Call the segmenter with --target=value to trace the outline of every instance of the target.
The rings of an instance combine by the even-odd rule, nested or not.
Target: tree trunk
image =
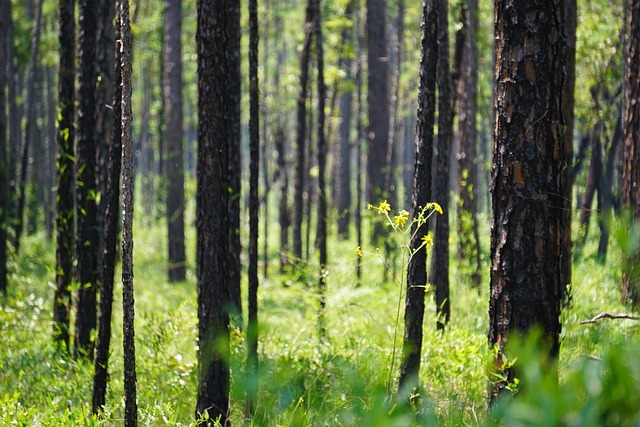
[[[352,196],[351,191],[351,140],[350,136],[352,121],[352,106],[353,90],[345,90],[340,97],[340,106],[342,118],[340,125],[340,131],[338,140],[339,144],[339,156],[337,160],[338,174],[338,185],[336,186],[337,198],[338,220],[338,236],[343,239],[348,239],[349,235],[350,214]],[[350,59],[345,60],[345,68],[351,72],[352,64]]]
[[[75,326],[74,357],[83,356],[92,361],[94,347],[91,337],[97,322],[97,287],[99,278],[98,251],[99,234],[97,226],[96,185],[96,146],[95,123],[96,101],[95,83],[97,78],[95,61],[96,57],[96,42],[98,18],[96,6],[88,0],[81,0],[79,14],[79,50],[78,67],[79,91],[77,135],[77,179],[78,185],[76,190],[77,208],[76,252],[78,281],[80,286],[77,293],[77,310]]]
[[[626,62],[624,77],[624,108],[623,123],[625,143],[624,148],[624,166],[622,178],[622,203],[627,212],[633,219],[633,227],[638,227],[640,223],[640,194],[638,190],[640,183],[640,105],[638,101],[640,97],[640,0],[627,0],[626,23],[626,42],[625,46]],[[637,304],[640,285],[640,251],[627,249],[623,254],[622,283],[622,301],[629,301],[633,306]],[[636,242],[627,242],[627,248],[632,247]]]
[[[588,232],[594,198],[597,192],[599,200],[601,195],[602,169],[602,137],[604,124],[602,120],[598,120],[590,131],[589,138],[591,142],[591,154],[590,163],[587,176],[584,195],[579,206],[580,212],[580,221],[582,232],[582,246],[585,242]],[[595,109],[599,108],[597,101]]]
[[[166,127],[164,132],[166,152],[165,162],[167,195],[166,202],[168,233],[168,278],[170,282],[184,281],[186,277],[186,264],[184,218],[185,201],[184,196],[184,172],[183,137],[182,52],[181,41],[182,13],[180,0],[164,0],[164,42],[163,49],[164,83],[163,93],[164,97]]]
[[[416,218],[431,199],[432,178],[431,174],[433,147],[437,59],[438,11],[432,0],[423,0],[419,93],[414,178],[412,201],[412,217]],[[422,330],[425,305],[425,287],[427,283],[426,266],[426,247],[421,248],[423,236],[427,234],[427,224],[422,224],[417,230],[416,222],[412,226],[410,248],[412,252],[417,250],[410,259],[407,274],[406,304],[404,318],[405,326],[399,382],[399,390],[411,391],[419,386],[420,359],[423,334]]]
[[[300,57],[300,81],[299,92],[297,98],[297,120],[296,143],[296,158],[294,188],[294,207],[292,229],[292,255],[299,260],[302,258],[302,237],[303,205],[304,203],[303,196],[305,185],[305,178],[307,170],[305,156],[306,146],[305,142],[307,130],[306,115],[306,103],[308,95],[309,66],[311,45],[313,36],[313,13],[311,0],[308,0],[306,11],[305,26],[305,37],[303,46]]]
[[[120,180],[122,164],[122,69],[120,65],[122,60],[122,51],[118,48],[115,53],[115,68],[113,84],[114,93],[112,100],[112,128],[107,165],[108,169],[106,193],[104,199],[105,206],[104,241],[102,253],[102,266],[100,286],[99,326],[96,347],[96,356],[94,362],[94,383],[92,403],[92,410],[95,415],[103,410],[106,400],[106,394],[110,343],[114,280],[116,261],[116,252],[120,206]],[[118,32],[115,36],[119,42],[121,38],[120,30],[121,26],[120,17],[118,17]]]
[[[285,145],[285,132],[281,125],[279,125],[274,136],[276,149],[278,158],[277,162],[281,181],[279,211],[280,239],[280,272],[284,273],[289,263],[288,259],[289,241],[288,242],[289,235],[290,219],[288,203],[289,179],[287,168]]]
[[[477,102],[478,72],[478,54],[477,43],[478,11],[477,0],[467,0],[466,5],[462,7],[462,18],[463,26],[461,30],[463,39],[462,44],[461,60],[457,82],[458,110],[457,158],[458,162],[458,200],[457,225],[459,242],[458,259],[462,261],[469,261],[472,269],[471,278],[472,283],[475,287],[479,287],[481,278],[480,273],[481,268],[479,235],[478,228],[478,202],[476,198],[476,190],[479,184],[477,158],[477,133],[476,124]]]
[[[249,69],[250,113],[249,129],[250,139],[250,181],[249,204],[249,253],[248,288],[247,366],[246,370],[247,380],[249,381],[247,393],[247,417],[251,418],[255,409],[258,394],[258,337],[259,333],[258,318],[258,303],[257,296],[259,283],[258,278],[258,246],[259,216],[258,181],[260,170],[259,164],[260,158],[259,86],[258,73],[258,45],[259,41],[257,7],[257,0],[249,0]]]
[[[433,255],[431,267],[431,282],[435,288],[435,298],[437,314],[437,329],[443,329],[450,319],[449,270],[449,192],[450,188],[449,177],[449,165],[451,157],[451,148],[453,137],[453,117],[452,78],[449,67],[448,0],[438,0],[438,67],[437,71],[438,97],[438,133],[434,151],[434,157],[433,161],[435,170],[433,186],[433,199],[439,203],[445,214],[436,217],[435,233]]]
[[[389,108],[389,62],[387,31],[387,0],[367,0],[367,16],[366,21],[368,58],[367,56],[368,74],[367,103],[368,107],[369,124],[367,130],[368,147],[367,168],[367,196],[370,202],[375,204],[378,200],[386,198],[385,178],[388,166],[387,161],[390,113]]]
[[[75,216],[74,201],[74,187],[75,179],[74,160],[74,147],[75,133],[74,122],[75,110],[74,106],[75,90],[74,86],[75,76],[75,20],[74,16],[75,0],[60,0],[59,5],[60,27],[59,34],[60,60],[58,78],[58,125],[57,142],[58,146],[57,161],[57,185],[56,248],[56,290],[54,296],[53,318],[54,324],[54,340],[65,347],[69,352],[70,340],[70,323],[71,285],[73,277],[73,262],[74,256],[73,245]]]
[[[196,41],[198,49],[198,162],[197,185],[197,273],[198,295],[198,390],[196,410],[196,418],[207,412],[211,420],[219,419],[222,425],[228,425],[229,407],[229,316],[228,312],[230,273],[228,266],[229,238],[229,145],[233,131],[230,116],[237,111],[228,100],[228,84],[239,77],[230,57],[238,54],[236,44],[227,37],[228,27],[234,25],[227,17],[227,7],[235,0],[199,0],[197,4],[198,22]]]
[[[362,88],[363,84],[362,73],[363,66],[362,55],[362,50],[364,45],[364,41],[362,21],[362,12],[360,4],[360,0],[356,0],[354,15],[355,17],[354,27],[356,46],[355,50],[356,60],[356,72],[355,77],[357,110],[356,111],[356,172],[356,193],[355,222],[357,246],[359,249],[362,244],[362,203],[363,195],[362,176],[363,172],[362,167],[362,155],[363,157],[362,142],[364,140],[363,111]],[[356,270],[356,287],[360,287],[362,272],[362,263],[360,255],[356,254],[357,259]]]
[[[7,130],[7,113],[6,115],[7,100],[5,96],[5,88],[7,85],[7,75],[4,68],[0,70],[0,296],[7,293],[8,267],[7,250],[8,236],[7,232],[9,203],[9,166],[10,162],[8,146]],[[5,5],[10,2],[3,2],[0,6],[0,64],[6,64],[7,57],[5,48],[7,41],[7,26],[6,9]]]
[[[602,206],[599,223],[601,231],[598,248],[598,260],[603,263],[606,261],[609,237],[609,225],[612,219],[613,207],[613,179],[615,164],[615,160],[617,156],[619,146],[623,138],[622,132],[621,111],[619,111],[618,119],[616,123],[610,146],[607,152],[607,158],[605,163],[603,181],[601,186],[602,192]]]
[[[492,267],[491,271],[489,344],[497,346],[496,367],[501,367],[505,347],[510,331],[524,333],[535,326],[540,327],[549,348],[549,356],[552,361],[559,353],[560,316],[560,299],[564,288],[562,265],[563,254],[565,233],[570,233],[570,224],[565,224],[563,209],[565,152],[563,128],[565,124],[562,99],[566,73],[565,67],[564,2],[557,0],[539,0],[517,3],[499,0],[495,4],[496,27],[495,70],[495,102],[494,155],[492,179],[493,221],[491,240]],[[504,380],[491,386],[490,395],[492,404],[509,381],[513,381],[513,370],[506,370]]]

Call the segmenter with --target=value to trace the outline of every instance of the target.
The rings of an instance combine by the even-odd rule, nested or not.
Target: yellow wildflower
[[[442,215],[443,213],[443,211],[440,205],[439,204],[434,202],[432,205],[433,209],[438,212],[438,213]]]
[[[398,215],[394,216],[394,220],[396,224],[400,227],[404,227],[408,219],[409,215],[409,213],[405,210],[401,210]]]
[[[363,255],[362,251],[360,246],[357,246],[355,251],[357,256],[360,257],[364,256]]]
[[[385,198],[384,202],[381,202],[378,207],[377,210],[378,210],[378,214],[383,214],[391,211],[391,207]]]
[[[374,207],[373,205],[369,203],[367,206],[367,209],[370,210],[374,208]]]
[[[423,241],[427,249],[433,246],[433,242],[432,237],[427,234],[428,235],[424,235],[421,240]]]

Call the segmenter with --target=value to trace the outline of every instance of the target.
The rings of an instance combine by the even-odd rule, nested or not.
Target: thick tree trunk
[[[248,279],[248,315],[247,338],[247,360],[246,375],[249,382],[247,393],[247,416],[251,418],[255,409],[258,394],[258,336],[259,332],[258,315],[258,253],[259,209],[258,190],[260,142],[258,59],[258,45],[259,41],[257,7],[257,0],[250,0],[249,7],[249,70],[250,114],[249,129],[250,139],[250,174],[249,209],[249,256]]]
[[[367,16],[366,20],[368,57],[367,58],[368,79],[367,98],[369,122],[367,130],[368,147],[367,168],[367,196],[370,202],[376,204],[378,200],[386,198],[385,178],[388,166],[387,161],[390,113],[389,108],[389,61],[387,27],[387,0],[367,0]]]
[[[98,254],[99,235],[97,225],[97,209],[95,196],[96,188],[96,141],[95,128],[96,94],[95,90],[96,74],[96,32],[98,21],[97,10],[94,4],[88,0],[81,0],[79,14],[79,50],[78,67],[79,91],[77,135],[77,179],[78,185],[76,190],[77,208],[76,252],[78,281],[80,286],[77,295],[77,310],[75,326],[74,357],[83,356],[92,361],[94,347],[91,337],[97,322],[97,289],[99,277]]]
[[[184,192],[183,117],[182,74],[182,48],[181,43],[182,13],[180,0],[164,0],[164,43],[163,48],[164,86],[163,90],[165,110],[165,120],[166,126],[164,135],[166,151],[165,161],[167,194],[166,199],[166,205],[168,232],[168,277],[170,282],[184,281],[186,277],[186,266],[184,212],[185,207]]]
[[[73,264],[74,254],[73,245],[75,216],[74,201],[74,185],[75,181],[74,156],[74,148],[75,134],[74,122],[75,110],[74,106],[75,90],[74,86],[75,76],[75,20],[74,16],[75,0],[60,0],[59,5],[60,26],[59,35],[60,57],[58,80],[58,125],[57,142],[58,146],[57,165],[56,268],[56,290],[54,296],[53,318],[54,324],[54,340],[63,345],[69,352],[70,338],[70,323],[71,285],[73,277]]]
[[[118,229],[118,221],[120,217],[120,179],[122,166],[122,69],[120,65],[122,60],[122,51],[118,48],[115,53],[114,92],[112,100],[112,128],[107,165],[108,169],[106,193],[104,199],[105,207],[104,240],[102,252],[102,269],[101,273],[98,335],[96,345],[96,356],[94,362],[94,381],[92,403],[92,410],[95,415],[103,410],[106,400],[106,396],[111,329],[114,281],[116,261],[116,252]],[[118,16],[116,40],[121,41],[120,29],[122,25]]]
[[[625,143],[624,148],[624,166],[622,178],[622,204],[632,218],[634,227],[638,227],[640,223],[640,193],[638,189],[640,185],[640,102],[637,102],[640,98],[640,0],[628,0],[626,15],[626,41],[625,48],[626,64],[624,78],[624,108],[623,123]],[[631,251],[627,250],[623,255],[622,282],[622,299],[636,305],[640,288],[640,251],[636,250]],[[631,247],[631,241],[627,244]]]
[[[229,27],[235,25],[227,17],[228,6],[236,0],[199,0],[197,4],[198,22],[196,39],[198,48],[198,158],[197,189],[197,273],[198,295],[198,390],[196,410],[196,418],[206,412],[213,421],[219,418],[222,425],[228,425],[229,409],[229,315],[228,311],[230,274],[228,253],[229,249],[229,144],[235,131],[231,128],[235,121],[230,118],[237,110],[228,100],[228,85],[239,77],[231,56],[238,55],[236,43],[227,37]]]
[[[549,356],[553,360],[559,353],[560,316],[560,299],[564,289],[562,263],[565,235],[570,232],[570,224],[565,224],[563,209],[565,152],[563,99],[566,71],[565,67],[564,2],[557,0],[538,0],[516,3],[500,0],[495,3],[495,102],[494,155],[492,189],[494,219],[491,240],[492,267],[491,272],[489,344],[497,346],[496,366],[501,367],[503,351],[511,331],[524,333],[535,326],[540,328],[549,346]],[[489,391],[493,403],[507,383],[499,380]],[[505,374],[506,381],[512,381],[513,370],[508,370]]]
[[[449,65],[448,0],[437,0],[438,10],[438,67],[437,71],[438,99],[438,133],[435,146],[433,163],[435,170],[433,186],[433,197],[443,210],[444,214],[436,217],[435,233],[433,255],[431,266],[431,282],[435,288],[435,297],[438,329],[443,329],[450,319],[449,270],[449,192],[450,188],[449,177],[449,165],[451,157],[451,149],[453,137],[453,104],[452,91],[453,85]]]
[[[412,201],[412,217],[416,218],[431,199],[432,180],[431,175],[434,129],[436,73],[437,69],[438,11],[433,1],[423,0],[419,93],[414,178]],[[423,236],[427,234],[427,225],[423,224],[416,231],[414,222],[410,245],[411,251],[417,251],[412,256],[408,264],[406,300],[404,319],[405,325],[399,383],[399,389],[410,391],[420,386],[418,380],[423,333],[423,323],[425,304],[425,287],[427,283],[426,264],[426,246],[421,247]]]
[[[307,120],[306,104],[308,93],[309,67],[311,46],[313,35],[313,13],[311,0],[308,0],[305,22],[305,37],[303,46],[300,57],[300,81],[299,92],[297,98],[297,120],[296,143],[296,159],[294,185],[294,207],[292,229],[292,253],[295,258],[302,259],[302,235],[303,207],[304,203],[303,196],[305,185],[305,178],[307,170],[305,156],[306,148]]]

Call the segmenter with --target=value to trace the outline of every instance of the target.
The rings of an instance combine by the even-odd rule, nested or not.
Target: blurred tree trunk
[[[560,345],[560,300],[564,289],[562,264],[565,233],[570,233],[570,224],[563,223],[564,168],[566,164],[563,133],[564,119],[563,90],[566,83],[564,21],[564,2],[557,0],[538,0],[520,3],[498,0],[495,4],[495,103],[494,154],[492,188],[494,219],[491,238],[492,267],[491,271],[489,344],[497,346],[495,365],[498,370],[503,364],[504,347],[511,331],[524,333],[536,326],[540,328],[549,350],[549,365],[544,368],[553,370]],[[505,380],[494,383],[489,391],[492,404],[507,384],[513,380],[514,371],[510,368],[504,372]],[[526,18],[528,25],[521,25]]]
[[[450,186],[449,177],[450,173],[449,168],[453,135],[453,103],[452,90],[453,86],[449,63],[448,0],[437,0],[438,14],[438,55],[437,59],[438,117],[438,132],[434,150],[433,167],[435,171],[433,183],[433,197],[443,210],[444,214],[436,217],[435,233],[433,255],[431,266],[431,282],[435,288],[435,297],[438,329],[443,329],[450,319],[449,268],[449,238],[450,234],[449,221],[449,197]]]
[[[604,131],[604,121],[599,118],[589,132],[589,136],[591,152],[589,167],[586,180],[585,191],[579,206],[580,215],[579,215],[582,234],[582,246],[585,243],[588,233],[591,216],[594,197],[598,194],[598,207],[601,202],[602,164],[602,139]],[[594,111],[598,111],[601,107],[599,100],[599,90],[593,86],[591,89]]]
[[[183,139],[182,52],[181,39],[182,17],[181,0],[164,0],[164,40],[163,49],[164,83],[163,87],[165,120],[166,126],[164,135],[166,151],[165,160],[166,186],[166,208],[168,231],[168,278],[170,282],[184,281],[186,277],[186,264],[184,218],[185,201],[184,196],[184,168]]]
[[[606,153],[607,157],[605,162],[602,186],[602,204],[600,218],[599,222],[601,231],[598,248],[598,260],[603,263],[606,261],[609,237],[609,228],[613,212],[613,193],[615,161],[618,152],[618,148],[621,144],[623,138],[622,127],[622,112],[619,110],[618,118],[609,148]]]
[[[79,88],[78,95],[77,154],[76,161],[78,185],[76,189],[77,209],[76,251],[79,288],[77,294],[77,310],[75,326],[74,357],[82,356],[92,361],[94,345],[92,341],[92,334],[96,327],[97,319],[97,287],[99,278],[98,251],[99,236],[98,231],[96,197],[96,138],[95,131],[96,95],[95,84],[97,76],[96,63],[96,41],[98,21],[97,9],[93,3],[88,0],[80,0],[79,21],[79,46],[78,69]]]
[[[106,193],[104,197],[105,209],[104,236],[104,242],[101,255],[102,265],[100,286],[99,325],[96,346],[96,356],[94,362],[94,379],[92,401],[92,410],[95,415],[103,410],[106,400],[106,390],[107,386],[113,298],[114,281],[116,261],[116,252],[118,229],[118,221],[120,217],[120,180],[122,165],[122,69],[120,65],[122,60],[122,51],[118,49],[114,52],[115,56],[112,104],[112,125],[111,139],[108,146],[109,150],[107,165],[108,169]],[[118,34],[114,34],[116,40],[121,41],[120,27],[121,29],[120,17],[118,17]]]
[[[206,412],[212,420],[219,418],[222,425],[228,425],[229,409],[229,317],[228,308],[231,273],[228,267],[229,237],[229,145],[235,131],[232,127],[236,120],[229,117],[237,112],[237,107],[232,106],[228,98],[228,89],[232,81],[240,78],[238,69],[233,66],[234,59],[230,56],[238,56],[237,44],[227,36],[234,24],[228,19],[227,12],[231,3],[236,4],[236,0],[199,0],[197,4],[198,24],[196,37],[198,52],[198,119],[197,225],[198,343],[198,389],[196,411],[196,419]]]
[[[227,97],[229,116],[228,126],[231,128],[228,134],[229,140],[229,185],[230,191],[229,206],[229,263],[230,279],[228,283],[230,302],[230,309],[233,315],[238,317],[238,325],[242,325],[242,312],[240,284],[241,280],[241,267],[240,257],[242,249],[240,239],[240,210],[241,188],[241,141],[240,128],[241,114],[240,110],[241,100],[241,79],[240,40],[241,36],[240,15],[240,0],[234,0],[227,3],[228,37],[232,47],[228,52],[230,72],[227,89]]]
[[[353,90],[347,89],[342,92],[340,99],[341,120],[338,141],[339,146],[337,164],[338,171],[337,175],[337,184],[335,190],[337,198],[338,220],[338,236],[343,239],[348,239],[349,235],[350,213],[352,203],[351,184],[351,158],[352,146],[351,135],[353,100]],[[344,62],[344,66],[350,76],[349,80],[353,79],[352,61],[348,57]],[[345,34],[349,37],[347,43],[351,38],[350,32],[346,30]],[[352,10],[348,16],[352,17]]]
[[[296,159],[294,185],[294,207],[292,229],[292,255],[299,260],[302,258],[302,235],[303,207],[304,203],[303,196],[305,185],[305,178],[307,170],[305,156],[306,149],[307,119],[306,104],[308,96],[310,51],[313,35],[313,15],[312,0],[308,0],[306,9],[305,26],[305,37],[304,42],[300,56],[300,81],[299,92],[297,98],[297,120],[296,143]]]
[[[363,157],[362,142],[364,139],[363,112],[362,89],[363,84],[362,80],[363,56],[362,50],[364,45],[364,40],[362,20],[362,10],[360,0],[355,0],[354,15],[354,24],[355,54],[356,58],[355,71],[356,101],[357,105],[355,114],[356,128],[356,139],[355,143],[356,149],[356,168],[355,173],[356,177],[356,192],[355,221],[357,248],[361,248],[362,242],[362,201],[363,197],[362,178],[362,155]],[[356,287],[361,286],[362,266],[362,261],[360,255],[356,254],[357,261],[356,268]]]
[[[477,0],[467,0],[461,11],[462,25],[460,37],[462,38],[462,51],[458,53],[461,59],[457,82],[458,117],[457,151],[458,171],[457,194],[458,192],[457,230],[459,242],[458,255],[459,260],[471,263],[471,279],[473,286],[479,287],[481,278],[480,246],[477,215],[478,211],[478,202],[476,198],[476,192],[479,184],[477,158],[477,132],[476,125],[477,103],[478,73],[478,50],[477,46],[478,8]]]
[[[46,130],[46,144],[47,162],[44,170],[46,179],[44,187],[45,201],[45,227],[47,240],[51,241],[53,237],[54,225],[56,210],[55,204],[56,168],[57,136],[57,117],[58,111],[55,74],[55,70],[53,66],[46,66],[46,121],[47,125]]]
[[[432,198],[431,194],[432,184],[431,171],[433,150],[436,78],[438,47],[438,10],[433,0],[425,0],[423,3],[420,72],[414,178],[412,201],[412,217],[416,219]],[[425,304],[425,288],[427,284],[426,263],[426,246],[421,247],[423,242],[422,238],[427,234],[427,224],[421,224],[417,230],[415,222],[412,227],[410,247],[411,251],[416,251],[411,257],[408,265],[406,299],[404,320],[405,326],[399,382],[400,391],[412,391],[419,387],[420,360],[423,337],[423,323]]]
[[[289,263],[288,259],[289,241],[288,242],[289,235],[290,219],[288,203],[289,179],[287,167],[285,144],[285,133],[282,125],[278,125],[274,137],[277,154],[277,162],[280,178],[280,191],[279,214],[280,236],[280,272],[284,273]]]
[[[640,193],[638,189],[640,185],[640,102],[637,102],[640,98],[640,0],[627,0],[626,21],[626,41],[625,45],[626,63],[624,78],[624,113],[623,117],[624,139],[624,166],[622,178],[622,204],[633,220],[633,227],[638,227],[640,223]],[[623,254],[622,283],[622,301],[628,301],[635,306],[638,300],[638,294],[640,287],[640,252],[637,248],[637,242],[628,241],[625,246]],[[633,235],[629,233],[628,238]]]
[[[249,0],[249,69],[250,113],[249,125],[250,145],[250,168],[249,215],[249,256],[248,279],[248,315],[247,338],[247,361],[246,372],[248,384],[247,397],[247,410],[246,416],[251,419],[255,410],[258,394],[258,337],[259,333],[258,316],[258,248],[259,216],[258,181],[260,170],[260,134],[258,60],[258,45],[259,41],[257,7],[257,0]]]
[[[132,51],[131,30],[129,16],[129,0],[118,0],[119,29],[120,41],[119,45],[120,53],[121,111],[122,177],[122,210],[123,214],[122,227],[122,288],[123,322],[124,381],[125,403],[125,427],[133,427],[137,426],[136,375],[135,348],[133,270],[133,235],[132,231],[134,210],[134,184],[133,155],[132,120]]]
[[[21,127],[22,117],[21,109],[18,103],[19,92],[22,86],[20,82],[21,76],[16,66],[16,57],[14,43],[14,28],[12,16],[12,1],[8,1],[4,3],[2,12],[6,20],[6,67],[4,70],[6,74],[8,102],[8,126],[9,130],[8,151],[9,206],[8,217],[9,226],[8,233],[15,233],[13,221],[13,217],[17,202],[17,165],[19,162],[18,152],[22,137]]]
[[[141,85],[142,97],[140,131],[140,153],[139,168],[142,180],[142,194],[145,194],[144,207],[144,212],[145,224],[150,226],[153,222],[156,202],[158,198],[157,191],[156,156],[153,142],[157,135],[151,131],[150,126],[152,119],[151,107],[153,95],[153,82],[151,77],[152,61],[148,58],[142,68],[142,80]],[[161,132],[159,137],[163,137],[163,132]],[[164,101],[159,104],[164,106]],[[164,124],[164,119],[159,121]],[[165,108],[159,108],[164,112]],[[164,180],[161,176],[160,180]]]
[[[59,18],[60,22],[59,39],[60,59],[58,77],[58,124],[57,143],[58,147],[57,160],[57,198],[56,235],[56,289],[54,295],[53,319],[54,323],[54,340],[65,347],[68,352],[70,348],[70,322],[71,288],[73,276],[73,264],[74,256],[73,245],[75,216],[74,201],[75,169],[74,154],[75,129],[74,125],[75,109],[75,19],[74,14],[75,0],[59,0]]]
[[[6,294],[8,283],[8,266],[7,249],[8,237],[7,230],[9,215],[9,165],[11,161],[8,150],[7,101],[5,94],[5,90],[7,85],[7,74],[3,67],[0,71],[0,295]],[[7,24],[6,5],[11,1],[3,1],[0,5],[0,64],[6,64],[7,54],[5,47],[8,39],[7,34]]]
[[[366,17],[368,55],[367,59],[368,79],[367,98],[369,122],[366,132],[368,141],[367,174],[367,196],[370,202],[376,204],[378,200],[388,197],[385,181],[387,168],[391,166],[387,164],[390,110],[389,112],[389,61],[387,27],[387,0],[367,0],[367,19]]]
[[[22,141],[20,162],[21,164],[20,173],[17,190],[18,198],[15,214],[15,224],[14,239],[13,243],[15,254],[19,254],[21,236],[23,231],[24,209],[27,196],[27,173],[29,165],[29,146],[33,137],[33,131],[36,121],[36,103],[35,94],[37,86],[37,66],[42,23],[42,8],[43,0],[38,0],[36,7],[32,35],[32,41],[27,76],[27,91],[25,103],[26,119],[24,137]]]

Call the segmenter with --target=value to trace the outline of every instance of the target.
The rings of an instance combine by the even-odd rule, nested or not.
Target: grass
[[[231,331],[232,423],[275,426],[318,425],[404,426],[414,423],[410,408],[388,407],[384,400],[393,344],[398,288],[390,279],[384,280],[382,261],[370,254],[363,257],[363,286],[355,286],[355,241],[330,241],[326,318],[328,342],[321,342],[316,334],[317,304],[314,287],[318,268],[313,249],[309,264],[287,275],[279,275],[275,238],[270,243],[269,277],[261,277],[259,294],[260,322],[260,390],[257,415],[252,422],[243,420],[244,381],[242,371],[245,350],[244,333],[238,325]],[[12,267],[11,288],[0,309],[0,425],[105,425],[122,425],[123,412],[121,288],[116,286],[109,386],[105,416],[98,420],[90,415],[93,365],[75,361],[56,351],[51,339],[54,245],[40,234],[25,237],[21,257]],[[160,223],[135,229],[134,257],[136,305],[136,342],[140,423],[147,426],[193,425],[196,389],[195,362],[197,320],[195,274],[193,263],[194,229],[188,230],[190,268],[186,282],[170,285],[166,280],[165,224]],[[427,294],[427,312],[424,328],[421,379],[424,389],[421,423],[453,426],[490,424],[496,420],[488,415],[486,406],[487,368],[491,356],[486,337],[488,321],[488,259],[486,255],[482,290],[471,289],[466,280],[465,267],[452,258],[451,294],[453,318],[444,334],[436,330],[435,307],[432,293]],[[559,361],[561,385],[584,384],[576,379],[585,361],[607,359],[619,342],[636,342],[639,324],[631,320],[613,320],[584,326],[578,323],[602,311],[623,312],[630,310],[619,302],[619,251],[613,243],[607,264],[599,264],[595,258],[596,243],[588,240],[574,263],[573,304],[563,312],[562,348]],[[401,349],[402,323],[395,346]],[[481,234],[488,236],[488,227],[484,220]],[[507,409],[501,409],[503,416],[516,417]],[[482,242],[487,255],[488,238]]]

